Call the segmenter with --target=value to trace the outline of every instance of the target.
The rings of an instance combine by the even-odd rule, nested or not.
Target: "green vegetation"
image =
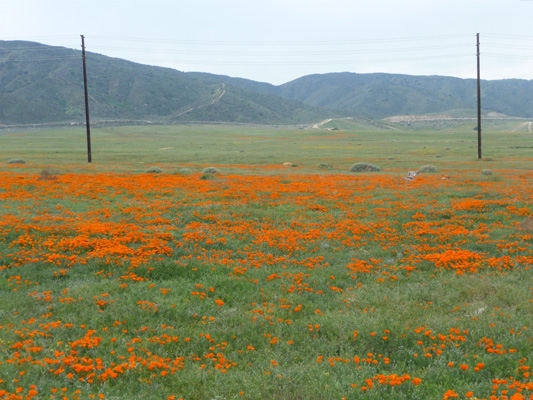
[[[419,131],[373,130],[368,125],[365,129],[349,131],[330,131],[322,129],[300,129],[261,127],[200,125],[166,126],[140,126],[92,128],[92,147],[93,163],[87,164],[85,129],[81,128],[47,129],[27,131],[13,129],[0,136],[0,159],[8,160],[16,156],[27,160],[23,168],[39,171],[42,165],[66,164],[77,170],[82,166],[98,169],[105,168],[128,171],[131,165],[141,172],[155,165],[171,173],[186,169],[190,172],[200,171],[206,166],[234,166],[245,165],[264,166],[281,165],[287,161],[301,166],[295,170],[306,172],[317,171],[317,164],[328,164],[332,166],[327,173],[345,172],[356,162],[367,162],[380,166],[383,170],[405,172],[418,169],[420,165],[435,165],[439,170],[448,172],[459,169],[490,169],[496,172],[500,169],[519,168],[530,165],[533,135],[527,132],[502,132],[513,125],[509,123],[496,127],[487,127],[483,134],[483,160],[477,160],[477,134],[468,127],[438,131]],[[21,165],[5,163],[3,168]],[[442,154],[437,164],[435,154]],[[236,168],[232,167],[226,172],[234,172]]]
[[[184,73],[172,69],[143,65],[88,52],[87,61],[91,116],[93,122],[104,121],[109,124],[153,123],[216,122],[267,124],[303,124],[310,125],[334,119],[324,124],[325,129],[359,130],[372,125],[372,130],[390,128],[388,123],[372,121],[387,117],[426,114],[446,114],[446,118],[418,121],[413,124],[419,129],[443,129],[470,121],[476,114],[476,96],[475,81],[448,77],[342,73],[306,76],[279,86],[242,79],[203,73]],[[84,123],[84,99],[80,51],[21,41],[0,41],[0,125],[58,123]],[[483,81],[482,100],[484,115],[499,120],[507,115],[529,119],[533,118],[533,81],[521,80]],[[531,121],[522,120],[521,131],[531,132]],[[413,127],[411,120],[396,123],[404,130]]]
[[[59,169],[50,167],[44,167],[39,173],[39,178],[43,180],[53,180],[57,179],[59,174],[61,173]]]
[[[0,308],[0,398],[79,398],[184,400],[207,399],[407,399],[510,398],[520,390],[523,396],[531,396],[533,286],[531,264],[533,223],[531,177],[533,136],[526,132],[505,133],[488,130],[484,137],[484,160],[477,160],[476,133],[470,129],[438,131],[284,129],[197,125],[112,127],[93,129],[93,163],[87,164],[83,128],[7,132],[0,136],[0,159],[23,156],[26,164],[0,164],[0,290],[4,306]],[[404,173],[435,161],[435,154],[443,154],[435,167],[449,179],[427,173],[407,182]],[[383,166],[384,173],[363,175],[347,172],[355,161]],[[168,173],[145,174],[149,165]],[[207,167],[224,170],[224,174],[203,173]],[[489,167],[499,179],[479,173]],[[299,168],[283,167],[288,159]]]
[[[379,167],[369,163],[363,162],[353,164],[350,168],[350,172],[378,172],[382,170]]]
[[[149,173],[155,174],[162,173],[163,171],[162,169],[156,166],[153,166],[151,167],[144,172],[151,174]]]
[[[436,166],[432,165],[423,165],[425,166],[421,166],[418,171],[420,173],[436,173],[438,172],[438,168]]]
[[[218,121],[267,124],[272,123],[307,123],[324,119],[326,112],[288,99],[226,84],[206,75],[189,74],[170,69],[139,64],[92,53],[87,53],[87,62],[91,117],[94,121],[112,120],[116,123],[135,120],[145,123],[152,121],[175,123],[179,121]],[[85,111],[80,51],[20,41],[0,41],[0,78],[3,83],[0,87],[0,124],[21,124],[84,121]]]
[[[219,174],[221,173],[220,169],[219,169],[215,167],[207,167],[202,170],[203,175],[204,174]]]
[[[415,115],[435,113],[446,113],[450,109],[453,116],[462,115],[475,116],[477,100],[476,80],[437,76],[414,76],[394,74],[355,74],[345,72],[305,76],[280,86],[278,95],[298,100],[310,105],[332,109],[354,116],[364,116],[375,119],[398,115]],[[533,81],[511,79],[513,80],[482,81],[482,102],[483,110],[521,117],[533,118]]]
[[[23,159],[12,159],[7,162],[9,164],[24,164],[27,162]]]

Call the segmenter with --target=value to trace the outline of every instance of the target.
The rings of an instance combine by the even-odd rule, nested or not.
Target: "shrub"
[[[322,163],[318,165],[318,168],[321,169],[329,169],[333,167],[331,164],[326,164]]]
[[[162,169],[156,166],[153,166],[143,172],[147,173],[152,174],[162,173],[163,171]]]
[[[206,173],[200,176],[201,181],[202,180],[212,180],[216,179],[216,174],[210,173]]]
[[[381,170],[379,167],[365,162],[360,162],[362,163],[357,163],[352,165],[350,169],[350,172],[377,172]]]
[[[24,164],[27,162],[23,159],[12,159],[7,162],[9,164]]]
[[[483,175],[487,175],[488,176],[493,175],[493,174],[492,170],[490,170],[484,169],[486,170],[482,170],[481,172]]]
[[[201,172],[204,174],[220,174],[221,172],[218,168],[214,167],[207,167]]]
[[[519,229],[528,232],[532,232],[533,234],[533,217],[528,217],[520,223],[519,228]]]
[[[434,173],[438,172],[438,168],[436,166],[430,165],[425,165],[421,167],[420,167],[418,172],[421,173]]]
[[[58,179],[57,175],[59,174],[59,171],[55,169],[51,168],[45,168],[40,172],[39,177],[40,179],[47,180],[54,180]]]

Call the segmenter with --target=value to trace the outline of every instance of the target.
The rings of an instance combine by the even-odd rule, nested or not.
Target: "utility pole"
[[[476,36],[477,40],[477,104],[478,124],[477,129],[478,127],[478,159],[482,158],[481,130],[481,92],[480,69],[480,51],[479,32]]]
[[[85,99],[86,121],[87,139],[88,161],[90,164],[92,161],[91,147],[90,132],[90,123],[89,112],[88,93],[87,76],[86,65],[85,46],[84,39],[84,35],[81,35],[82,45],[82,55],[83,65],[84,83]]]

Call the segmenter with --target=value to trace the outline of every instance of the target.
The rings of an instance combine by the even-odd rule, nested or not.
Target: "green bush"
[[[378,172],[381,170],[380,167],[364,162],[360,162],[362,163],[357,163],[352,165],[350,169],[350,172]]]
[[[48,168],[44,168],[39,174],[39,178],[43,180],[54,180],[58,179],[59,172],[57,169],[46,167]]]
[[[156,166],[154,166],[144,171],[145,173],[154,174],[162,173],[163,171],[162,169]]]
[[[206,173],[200,176],[201,181],[202,180],[213,180],[217,179],[217,178],[216,174],[210,173]]]
[[[493,174],[492,170],[485,169],[480,172],[484,175],[488,175],[487,176],[493,175]]]
[[[214,167],[207,167],[201,172],[204,174],[220,174],[221,172],[218,168]]]
[[[421,167],[420,167],[418,172],[421,173],[436,173],[438,172],[438,168],[436,166],[430,165],[425,165]]]
[[[27,162],[23,159],[12,159],[7,162],[9,164],[24,164]]]

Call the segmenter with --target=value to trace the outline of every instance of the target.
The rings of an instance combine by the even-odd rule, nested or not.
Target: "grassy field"
[[[449,130],[432,131],[360,130],[344,131],[255,127],[207,126],[157,126],[111,127],[91,130],[94,169],[101,171],[107,168],[119,171],[131,172],[133,167],[139,171],[154,165],[164,165],[166,170],[184,166],[225,165],[250,165],[254,166],[279,165],[285,162],[297,163],[307,172],[316,171],[317,164],[332,164],[334,171],[345,173],[354,162],[365,161],[377,164],[384,170],[397,171],[416,170],[420,165],[433,164],[449,170],[466,170],[501,168],[531,168],[533,135],[527,132],[501,132],[512,129],[517,123],[509,122],[505,124],[489,125],[483,131],[483,160],[477,160],[477,131],[473,130],[471,124],[464,124]],[[77,168],[81,165],[87,165],[86,134],[83,128],[70,129],[41,130],[0,134],[0,168],[4,168],[7,161],[16,158],[25,158],[28,164],[40,168],[44,165],[67,165]]]
[[[532,399],[533,239],[533,134],[507,131],[498,125],[484,132],[484,159],[477,160],[476,134],[470,126],[446,131],[342,131],[214,126],[148,126],[93,129],[93,163],[87,163],[83,129],[12,131],[0,135],[0,374],[1,399],[462,399]],[[350,173],[349,167],[358,161],[378,165],[382,172]],[[421,174],[412,181],[405,180],[406,172],[433,164],[439,172]],[[207,166],[218,167],[220,174],[202,173]],[[156,165],[163,173],[144,172]],[[26,163],[7,163],[22,158]]]

